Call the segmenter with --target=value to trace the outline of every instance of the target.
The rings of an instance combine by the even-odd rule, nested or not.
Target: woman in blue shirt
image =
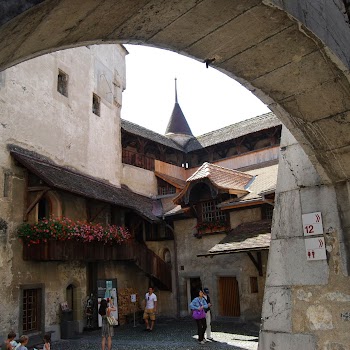
[[[208,304],[203,296],[203,292],[204,291],[200,290],[198,292],[199,296],[193,299],[191,303],[190,304],[190,308],[192,311],[195,310],[204,310],[208,308]],[[204,316],[203,318],[195,320],[197,324],[198,332],[198,340],[200,344],[204,344],[205,343],[204,339],[204,335],[206,330],[206,321],[205,312],[203,312]]]

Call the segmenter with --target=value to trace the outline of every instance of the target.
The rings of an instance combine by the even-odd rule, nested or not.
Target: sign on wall
[[[309,238],[305,239],[305,241],[306,257],[308,261],[315,260],[326,260],[327,258],[325,246],[325,241],[324,237],[318,237],[316,238]]]
[[[322,216],[321,212],[313,212],[315,213],[302,214],[302,219],[304,236],[322,235],[323,233],[323,229]]]

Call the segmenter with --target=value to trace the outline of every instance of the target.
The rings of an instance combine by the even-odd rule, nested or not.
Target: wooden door
[[[220,305],[220,315],[223,316],[240,317],[240,307],[239,292],[238,283],[235,277],[220,277],[219,280]]]

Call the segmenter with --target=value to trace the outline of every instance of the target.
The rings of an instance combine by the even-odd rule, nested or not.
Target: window
[[[41,327],[41,289],[24,289],[23,292],[22,304],[23,312],[22,320],[23,328],[23,333],[28,333],[34,331],[39,331]]]
[[[58,72],[57,89],[57,91],[61,94],[67,97],[68,97],[68,75],[62,71],[60,69]]]
[[[268,220],[272,220],[274,207],[273,205],[263,205],[262,210],[262,218]]]
[[[175,194],[176,192],[176,188],[167,182],[159,178],[157,178],[158,190],[158,195],[162,195]]]
[[[258,281],[257,277],[250,277],[250,285],[251,293],[258,293]]]
[[[219,221],[222,222],[226,222],[227,218],[226,213],[217,208],[218,201],[207,201],[201,203],[201,207],[202,213],[201,217],[203,222],[215,222]]]
[[[49,218],[50,216],[50,206],[49,201],[45,198],[43,198],[39,201],[38,206],[38,220],[41,220],[45,218]]]
[[[100,116],[100,98],[95,94],[93,94],[92,108],[92,112],[98,116]]]

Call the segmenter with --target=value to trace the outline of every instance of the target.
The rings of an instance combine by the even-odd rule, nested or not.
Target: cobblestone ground
[[[212,327],[212,336],[215,341],[208,341],[202,345],[197,342],[196,325],[194,321],[190,319],[182,320],[157,320],[155,328],[152,332],[145,332],[143,324],[137,324],[135,328],[132,324],[121,326],[115,328],[115,334],[112,340],[112,350],[153,349],[165,350],[181,349],[185,350],[196,349],[219,349],[242,350],[256,350],[258,345],[258,327],[253,324],[240,324],[228,321],[222,322],[213,322]],[[61,340],[53,343],[51,348],[54,350],[94,350],[101,349],[101,340],[100,331],[86,332],[75,339]]]

